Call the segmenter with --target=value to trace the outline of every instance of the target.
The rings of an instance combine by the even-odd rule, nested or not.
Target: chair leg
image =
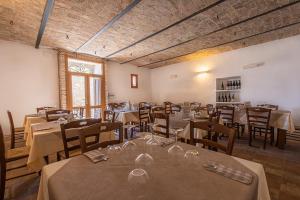
[[[266,149],[267,137],[268,133],[267,135],[267,130],[265,133],[264,143],[264,147],[262,148]]]
[[[44,156],[44,158],[46,162],[46,164],[49,164],[49,156]]]
[[[252,146],[252,127],[249,127],[249,146]]]
[[[56,153],[57,161],[58,161],[62,160],[61,159],[59,152]]]

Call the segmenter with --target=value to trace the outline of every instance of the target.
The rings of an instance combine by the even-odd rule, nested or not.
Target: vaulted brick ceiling
[[[94,55],[112,60],[121,63],[129,63],[143,67],[154,68],[179,62],[201,58],[201,57],[287,37],[300,34],[300,0],[184,0],[84,0],[55,0],[54,6],[41,41],[41,47],[59,48]],[[46,0],[0,0],[0,39],[18,41],[34,46],[42,18]]]

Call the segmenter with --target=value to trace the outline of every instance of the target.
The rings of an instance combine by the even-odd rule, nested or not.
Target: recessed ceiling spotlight
[[[67,33],[66,35],[66,39],[69,39],[69,37]]]
[[[94,53],[96,56],[97,52],[97,51],[95,51]]]
[[[12,20],[10,20],[10,25],[13,25],[14,23],[14,21]]]

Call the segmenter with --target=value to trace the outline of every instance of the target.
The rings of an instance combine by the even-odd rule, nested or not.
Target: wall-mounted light
[[[197,77],[202,78],[206,77],[210,71],[210,68],[206,66],[201,66],[197,68],[195,73]]]

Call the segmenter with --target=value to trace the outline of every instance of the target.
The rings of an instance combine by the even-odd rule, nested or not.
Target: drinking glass
[[[150,129],[152,136],[146,143],[149,145],[160,145],[160,141],[156,138],[154,134],[154,130],[158,125],[159,124],[151,123],[150,124],[149,123]]]
[[[146,133],[144,133],[144,135],[138,139],[142,140],[143,144],[143,153],[139,154],[136,158],[135,160],[135,164],[139,166],[147,166],[151,165],[154,161],[153,157],[149,154],[146,151],[146,141],[148,138],[148,134]]]
[[[131,184],[137,185],[144,184],[149,180],[149,176],[147,172],[143,169],[139,168],[135,168],[137,169],[134,169],[129,173],[128,178],[128,182]]]
[[[178,144],[178,133],[183,131],[183,128],[173,128],[175,135],[175,144],[171,146],[168,150],[168,153],[174,155],[179,155],[183,154],[183,150],[184,151],[182,147]]]

